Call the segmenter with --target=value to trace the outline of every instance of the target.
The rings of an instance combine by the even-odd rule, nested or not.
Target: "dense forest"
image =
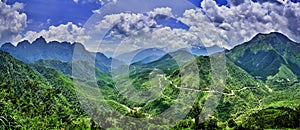
[[[184,64],[177,64],[174,58],[185,59],[186,52],[181,50],[167,54],[152,62],[135,62],[129,66],[129,76],[119,75],[115,77],[107,70],[111,60],[98,53],[96,59],[96,65],[92,65],[92,61],[62,61],[54,54],[54,58],[48,57],[31,58],[19,56],[15,49],[11,49],[6,45],[0,50],[0,107],[0,129],[101,129],[105,128],[120,129],[244,129],[300,129],[300,123],[300,75],[300,45],[293,42],[280,33],[272,33],[268,34],[259,34],[251,40],[232,49],[226,51],[226,74],[224,91],[216,92],[211,89],[213,81],[212,63],[209,56],[200,56],[191,61],[187,60]],[[162,122],[156,122],[153,118],[167,110],[175,104],[186,104],[186,101],[180,98],[182,92],[186,98],[194,98],[190,104],[174,108],[179,113],[185,110],[189,110],[184,118],[175,122],[174,126],[162,125],[174,122],[163,118]],[[80,70],[86,70],[85,68],[94,67],[95,78],[97,87],[90,87],[86,84],[74,82],[80,80],[72,75],[73,63],[83,66],[78,66]],[[218,106],[214,109],[213,114],[208,116],[204,121],[200,121],[201,112],[205,112],[205,103],[212,94],[220,94],[220,100],[216,100]],[[92,105],[93,102],[103,103],[107,104],[116,111],[104,112]],[[102,122],[95,117],[91,117],[91,112],[98,116],[108,116],[120,115],[121,122],[110,118]],[[195,64],[199,72],[190,72],[182,74],[182,68],[190,68]],[[126,122],[127,117],[145,119],[135,124]],[[103,95],[103,99],[99,99],[88,94],[98,92]],[[125,88],[135,88],[139,93],[132,93]],[[190,84],[195,80],[195,76],[199,76],[199,84]],[[125,89],[120,90],[116,86],[121,83]],[[90,102],[91,106],[82,105],[83,102]],[[140,99],[140,94],[148,98],[144,100]],[[66,46],[74,47],[66,42]],[[42,53],[44,52],[31,51],[35,53]],[[131,96],[126,97],[119,93]],[[53,46],[60,43],[52,43]],[[79,89],[75,86],[83,86]],[[149,128],[141,128],[145,125]]]

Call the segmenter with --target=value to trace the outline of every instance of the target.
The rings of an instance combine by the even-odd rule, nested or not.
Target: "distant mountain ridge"
[[[260,78],[266,80],[269,76],[274,76],[279,73],[291,73],[288,75],[295,75],[300,79],[300,44],[294,42],[284,35],[277,32],[273,32],[268,34],[258,34],[249,41],[239,45],[230,50],[226,50],[226,56],[238,66],[245,70],[254,77]],[[110,72],[113,59],[107,57],[102,53],[98,52],[96,53],[87,51],[83,45],[79,43],[60,42],[54,41],[47,43],[43,37],[40,37],[33,42],[23,41],[16,46],[14,46],[10,43],[3,44],[0,49],[9,53],[13,56],[20,60],[28,63],[32,63],[41,60],[58,60],[64,62],[71,62],[73,59],[74,49],[81,52],[80,56],[76,57],[77,60],[92,60],[96,59],[95,66],[100,69],[106,72]],[[115,58],[115,64],[131,64],[140,62],[143,64],[152,64],[158,62],[164,62],[164,58],[170,53],[154,48],[147,48],[149,49],[138,50],[123,54]],[[195,47],[188,52],[196,55],[204,55],[203,48]],[[212,51],[216,51],[223,49],[213,45]],[[126,58],[130,57],[130,55],[134,55],[129,63],[125,62]],[[284,72],[280,72],[280,70],[285,70]]]
[[[155,48],[142,48],[144,49],[140,49],[128,52],[115,56],[114,59],[120,60],[121,61],[127,64],[133,64],[137,62],[148,63],[155,61],[167,54],[168,53],[162,50],[163,49]]]
[[[191,46],[193,47],[189,48],[189,51],[193,54],[197,56],[206,56],[216,53],[225,51],[225,48],[219,47],[218,45],[214,45],[210,47],[200,46]]]
[[[40,37],[31,43],[30,42],[26,40],[21,42],[16,46],[15,46],[10,43],[6,43],[1,46],[0,50],[4,51],[9,53],[16,58],[24,62],[29,63],[35,62],[39,60],[58,60],[64,62],[70,62],[76,60],[92,60],[90,61],[96,60],[96,67],[102,69],[100,70],[108,71],[110,70],[111,58],[106,57],[104,54],[97,52],[99,53],[90,52],[86,50],[84,46],[80,43],[76,42],[72,44],[68,42],[60,42],[54,41],[47,43],[45,39],[42,37]],[[73,59],[74,50],[80,52],[80,55],[76,56],[76,59]]]
[[[32,63],[41,60],[58,60],[64,62],[69,62],[77,60],[92,60],[96,59],[96,67],[102,70],[106,71],[110,71],[111,67],[110,67],[113,59],[106,56],[100,52],[90,52],[80,43],[60,42],[54,41],[48,42],[41,36],[31,43],[26,40],[19,42],[16,47],[10,43],[6,43],[1,46],[0,49],[1,50],[9,53],[17,59],[27,63]],[[144,49],[140,49],[119,55],[114,58],[115,64],[130,64],[138,62],[147,63],[153,62],[160,59],[167,54],[173,52],[166,52],[161,49],[157,48],[146,48]],[[208,55],[207,48],[199,46],[194,46],[191,48],[187,48],[188,52],[197,56],[202,55]],[[213,46],[208,49],[212,48],[212,52],[218,52],[224,50],[224,49],[217,46]],[[80,52],[80,55],[78,55],[74,59],[74,50]],[[131,57],[133,59],[127,59]]]
[[[75,47],[76,47],[76,50],[83,52],[81,53],[86,53],[86,55],[90,55],[89,53],[81,43],[76,42],[72,44],[68,42],[62,42],[52,41],[48,43],[46,41],[43,37],[40,37],[31,43],[30,42],[26,40],[21,42],[16,45],[18,46],[14,46],[10,43],[5,43],[5,44],[1,46],[1,50],[8,52],[12,55],[16,57],[18,59],[28,63],[40,60],[40,59],[47,60],[54,60],[54,59],[66,62],[72,61],[72,59]],[[102,58],[106,56],[100,54]]]

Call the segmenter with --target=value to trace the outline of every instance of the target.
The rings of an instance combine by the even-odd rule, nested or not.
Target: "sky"
[[[163,48],[167,50],[172,50],[180,48],[187,48],[191,46],[203,46],[208,47],[216,45],[223,48],[229,49],[237,45],[249,40],[258,33],[268,33],[276,31],[284,34],[296,42],[300,42],[300,4],[298,0],[255,0],[251,1],[247,0],[46,0],[1,0],[0,5],[0,45],[6,42],[10,42],[16,45],[19,41],[27,40],[31,42],[42,35],[48,41],[60,41],[79,42],[85,45],[87,49],[91,51],[110,52],[124,50],[133,50],[148,47],[154,47]]]

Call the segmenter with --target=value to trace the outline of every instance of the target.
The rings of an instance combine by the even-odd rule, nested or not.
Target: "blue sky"
[[[8,4],[12,4],[16,2],[24,3],[24,7],[23,11],[27,14],[29,23],[25,31],[30,30],[35,31],[39,31],[43,29],[47,29],[48,27],[52,25],[56,26],[70,22],[72,22],[78,25],[83,24],[84,24],[89,17],[93,14],[92,10],[95,10],[102,6],[100,6],[100,5],[92,2],[82,3],[75,3],[74,1],[70,0],[8,0],[7,2]]]
[[[89,17],[93,15],[92,11],[101,8],[101,4],[94,2],[82,2],[76,3],[72,0],[7,0],[7,4],[13,4],[16,2],[24,3],[24,7],[23,11],[27,14],[29,23],[28,24],[25,30],[25,32],[30,30],[33,31],[40,31],[43,29],[47,29],[50,25],[56,26],[70,22],[71,22],[78,25],[78,26],[82,26],[88,19]],[[189,0],[191,3],[198,7],[199,7],[200,4],[202,0]],[[216,0],[219,5],[226,5],[228,1],[224,0]],[[180,25],[176,25],[172,24],[175,26],[182,26]]]
[[[126,38],[133,36],[143,38],[133,38],[137,41],[127,41],[131,43],[148,42],[140,40],[146,37],[140,35],[145,35],[152,40],[164,40],[156,43],[165,43],[165,46],[157,45],[161,48],[171,47],[176,48],[183,48],[189,45],[199,45],[209,47],[215,45],[224,48],[229,49],[250,39],[258,33],[280,32],[286,35],[293,40],[299,42],[300,40],[300,5],[299,0],[255,0],[251,1],[247,0],[46,0],[2,0],[0,3],[0,22],[5,24],[0,25],[0,45],[6,42],[11,42],[16,45],[19,41],[26,40],[32,41],[41,36],[45,37],[47,41],[59,41],[80,42],[84,44],[89,50],[96,51],[97,45],[100,40],[98,34],[88,34],[87,31],[100,30],[110,26],[113,27],[104,35],[108,37],[101,42],[106,43],[114,43],[122,41]],[[104,43],[101,51],[112,51],[116,46],[105,47]],[[127,49],[137,49],[141,46],[134,44],[135,46]],[[90,25],[92,20],[93,27],[87,29],[85,25]],[[151,45],[150,41],[148,45],[142,44],[142,46]],[[112,42],[115,38],[119,39]]]
[[[73,22],[73,23],[78,25],[79,26],[83,25],[93,13],[92,11],[101,8],[101,5],[93,0],[90,0],[94,2],[82,2],[76,3],[72,0],[7,0],[7,4],[13,4],[16,2],[24,3],[24,7],[23,11],[27,14],[29,23],[28,24],[26,30],[25,28],[25,32],[29,30],[34,31],[39,31],[43,29],[47,29],[48,27],[52,25],[57,26],[61,24],[64,24],[68,22]],[[195,6],[200,7],[202,0],[187,0],[190,2],[195,5]],[[224,6],[228,5],[228,4],[227,0],[215,0],[219,6],[226,5]],[[256,1],[264,1],[262,0],[253,0]],[[299,0],[291,0],[295,2]]]

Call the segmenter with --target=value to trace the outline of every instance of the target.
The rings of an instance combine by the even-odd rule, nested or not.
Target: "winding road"
[[[235,95],[235,92],[239,92],[247,89],[255,89],[260,87],[258,83],[257,82],[257,87],[244,87],[240,89],[235,90],[231,90],[231,92],[229,93],[222,92],[214,90],[201,90],[197,89],[189,88],[188,87],[183,85],[179,86],[175,84],[170,80],[168,80],[168,78],[163,75],[157,75],[161,77],[163,77],[158,79],[159,81],[159,86],[162,88],[163,87],[162,82],[163,84],[163,80],[168,81],[169,81],[170,85],[174,86],[175,88],[187,90],[192,91],[199,92],[216,93],[222,94],[225,95],[231,96]],[[137,108],[133,109],[132,109],[127,106],[123,104],[119,104],[121,105],[129,111],[133,111],[133,110],[138,111],[140,111],[138,110],[142,108],[135,109]],[[262,105],[261,100],[259,100],[259,107],[263,106]],[[164,95],[162,90],[160,91],[161,95]]]
[[[236,90],[231,90],[231,93],[226,93],[214,90],[202,90],[190,88],[187,87],[182,85],[180,87],[175,84],[173,84],[173,82],[169,80],[163,75],[158,75],[164,78],[164,80],[169,81],[169,83],[179,89],[183,89],[197,92],[201,92],[214,93],[220,93],[220,94],[232,96],[235,95],[235,92],[244,91],[242,90],[251,89],[255,89],[260,87],[258,83],[257,82],[257,87],[244,87],[240,89]]]

